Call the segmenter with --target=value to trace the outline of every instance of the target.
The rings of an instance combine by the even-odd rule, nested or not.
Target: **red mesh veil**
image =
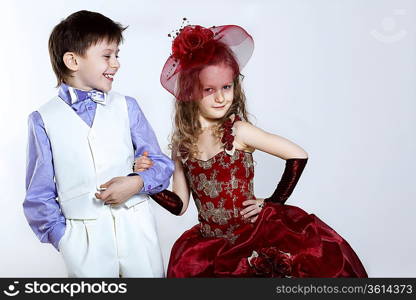
[[[172,43],[172,53],[166,62],[162,70],[160,78],[162,86],[176,98],[178,98],[177,89],[177,83],[179,75],[182,71],[201,66],[208,65],[211,59],[216,46],[220,44],[226,45],[232,51],[233,55],[237,62],[240,70],[247,64],[254,50],[254,43],[253,39],[242,27],[235,25],[231,25],[215,26],[207,28],[197,25],[188,25],[181,30]]]

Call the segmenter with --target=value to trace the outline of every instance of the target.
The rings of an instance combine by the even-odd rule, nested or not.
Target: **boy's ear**
[[[75,53],[71,52],[66,52],[63,56],[63,61],[67,68],[71,70],[72,71],[77,71],[79,68],[78,56]]]

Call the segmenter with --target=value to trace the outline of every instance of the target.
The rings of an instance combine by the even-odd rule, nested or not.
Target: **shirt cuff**
[[[142,178],[143,182],[143,186],[141,190],[137,192],[139,193],[137,194],[152,194],[160,192],[161,190],[162,185],[160,184],[158,185],[153,182],[152,181],[150,178],[150,174],[148,174],[143,171],[144,172],[137,172],[128,174],[128,176],[139,176]]]
[[[53,228],[48,234],[48,238],[50,243],[59,251],[58,244],[59,246],[59,242],[63,236],[65,232],[66,227],[66,223],[57,223]]]

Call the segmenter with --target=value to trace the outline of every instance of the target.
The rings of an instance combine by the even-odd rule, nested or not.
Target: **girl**
[[[307,162],[308,155],[302,148],[284,138],[264,131],[254,126],[248,121],[244,95],[240,81],[240,71],[250,58],[254,48],[253,39],[242,27],[233,25],[205,28],[199,26],[185,26],[173,41],[172,53],[165,65],[161,75],[161,84],[176,97],[174,129],[172,139],[172,152],[175,162],[175,169],[173,177],[173,192],[166,190],[151,197],[175,214],[183,214],[187,209],[191,192],[198,210],[199,223],[184,233],[173,245],[168,268],[168,277],[367,277],[367,273],[356,254],[345,240],[313,214],[308,214],[298,207],[284,204],[292,192]],[[256,198],[253,191],[254,168],[252,154],[257,149],[286,160],[284,173],[273,195],[266,199]],[[150,167],[151,163],[144,155],[136,162],[135,171]]]

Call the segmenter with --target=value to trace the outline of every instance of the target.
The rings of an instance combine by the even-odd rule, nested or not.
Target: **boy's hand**
[[[139,176],[123,176],[121,177],[116,177],[105,183],[99,187],[104,190],[95,194],[96,198],[104,201],[106,205],[118,205],[123,203],[142,189],[143,185],[143,179]]]
[[[142,156],[138,157],[135,161],[133,165],[133,171],[135,172],[139,172],[144,171],[148,169],[153,166],[154,163],[153,162],[149,157],[148,159],[148,152],[145,151]]]

